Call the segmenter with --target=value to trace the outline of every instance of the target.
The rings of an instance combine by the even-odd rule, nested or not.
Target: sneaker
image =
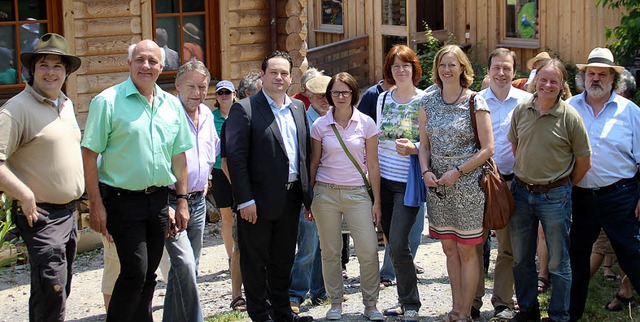
[[[404,321],[418,321],[418,313],[416,310],[408,309],[404,311]]]
[[[494,318],[497,318],[501,320],[508,320],[514,318],[515,314],[513,310],[506,306],[499,306],[495,308],[494,313]]]
[[[473,319],[477,319],[479,318],[481,313],[479,308],[476,308],[472,306],[471,309],[471,316]]]
[[[513,318],[508,320],[508,322],[539,322],[540,320],[540,312],[536,310],[536,311],[529,312],[523,311],[518,312]]]
[[[296,302],[292,301],[291,300],[290,305],[291,309],[293,313],[298,314],[300,313],[300,304]]]
[[[336,308],[334,309],[329,309],[326,314],[326,320],[341,320],[342,310],[341,308]]]
[[[363,314],[364,316],[365,317],[371,321],[383,321],[385,320],[384,316],[380,311],[376,309],[371,309],[373,310],[365,310]]]

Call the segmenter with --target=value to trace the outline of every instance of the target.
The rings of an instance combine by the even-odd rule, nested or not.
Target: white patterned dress
[[[480,167],[460,177],[453,187],[438,186],[440,197],[433,190],[429,188],[427,205],[430,235],[440,239],[453,239],[463,244],[477,244],[482,243],[483,226],[484,194],[479,185],[478,181],[481,171]],[[457,104],[448,104],[443,101],[440,89],[427,94],[423,97],[421,106],[425,109],[428,119],[426,130],[430,140],[431,150],[431,169],[438,178],[448,171],[462,164],[472,156],[477,150],[473,130],[471,124],[468,98]],[[490,111],[482,95],[475,95],[475,110]]]

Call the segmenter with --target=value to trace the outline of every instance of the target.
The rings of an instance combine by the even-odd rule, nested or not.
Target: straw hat
[[[63,56],[68,60],[70,65],[67,68],[69,74],[74,72],[81,66],[81,60],[79,57],[68,54],[68,43],[64,37],[55,33],[47,33],[39,39],[35,47],[34,52],[21,54],[20,59],[23,65],[28,68],[31,64],[33,57],[37,54],[49,54]]]
[[[605,48],[596,47],[589,53],[587,64],[575,64],[580,70],[584,70],[587,67],[607,67],[612,68],[618,73],[622,72],[626,68],[619,66],[615,65],[613,55],[609,49]]]
[[[199,34],[199,30],[197,26],[196,26],[192,23],[186,23],[182,28],[185,33],[190,36],[197,40],[200,40]]]
[[[538,53],[536,56],[528,60],[526,64],[527,68],[530,70],[534,69],[534,66],[540,61],[549,60],[551,59],[550,55],[546,52],[543,51],[543,52]]]
[[[319,76],[317,76],[312,78],[306,82],[305,86],[308,91],[313,94],[325,94],[327,91],[327,87],[331,79],[331,77],[323,75]]]

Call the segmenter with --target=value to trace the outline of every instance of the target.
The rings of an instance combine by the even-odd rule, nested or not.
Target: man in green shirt
[[[188,123],[180,102],[176,97],[164,91],[155,83],[163,68],[164,52],[152,40],[144,40],[129,47],[128,61],[130,76],[127,80],[105,90],[92,100],[82,143],[82,150],[87,190],[91,204],[90,221],[92,229],[113,238],[122,267],[115,285],[107,313],[107,321],[152,321],[151,302],[155,285],[155,271],[161,259],[167,227],[174,233],[185,229],[189,219],[187,196],[187,173],[185,151],[193,146]],[[174,218],[168,218],[168,185],[174,183],[178,202]],[[102,158],[97,162],[99,153]]]

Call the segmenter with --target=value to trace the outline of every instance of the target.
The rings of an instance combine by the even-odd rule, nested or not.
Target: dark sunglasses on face
[[[228,90],[221,90],[217,92],[217,95],[230,95],[232,92]]]

